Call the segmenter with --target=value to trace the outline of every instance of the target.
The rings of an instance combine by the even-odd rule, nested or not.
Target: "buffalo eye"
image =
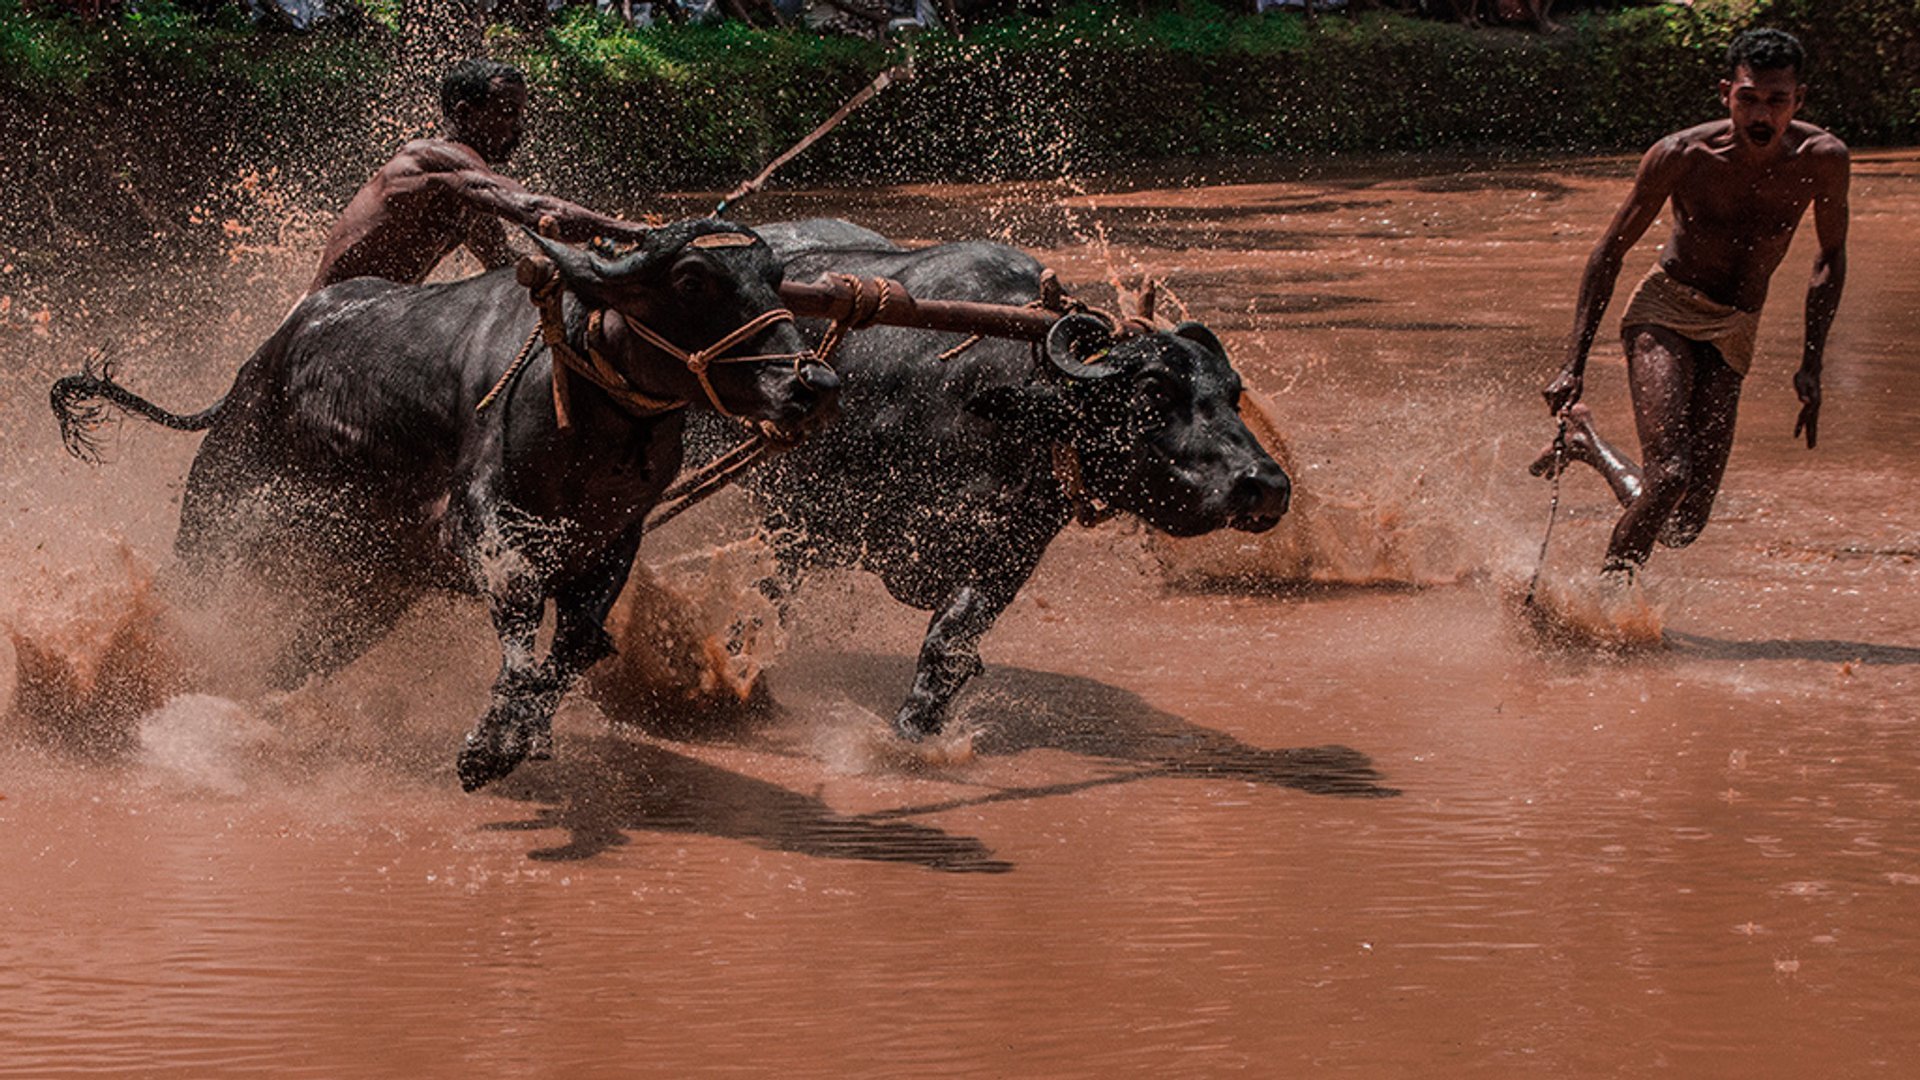
[[[707,297],[713,290],[712,279],[703,266],[697,262],[690,261],[675,268],[672,278],[672,285],[676,293],[686,299],[697,299]]]

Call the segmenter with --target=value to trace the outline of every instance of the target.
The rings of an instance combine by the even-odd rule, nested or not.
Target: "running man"
[[[489,270],[512,261],[502,219],[575,243],[600,235],[619,240],[637,239],[649,230],[644,226],[607,217],[567,201],[536,194],[493,169],[507,161],[523,135],[527,88],[523,73],[507,64],[471,58],[456,65],[443,80],[440,97],[447,137],[411,140],[358,191],[331,230],[308,294],[351,277],[372,276],[405,283],[419,283],[447,255],[462,244]]]
[[[1757,326],[1772,274],[1781,262],[1807,206],[1812,205],[1819,248],[1807,294],[1802,362],[1792,381],[1802,405],[1793,433],[1813,449],[1817,435],[1824,346],[1845,282],[1849,150],[1832,133],[1793,119],[1805,97],[1803,48],[1790,34],[1770,29],[1744,32],[1729,47],[1720,92],[1730,116],[1664,137],[1643,156],[1632,191],[1587,261],[1565,368],[1542,391],[1549,409],[1567,422],[1564,459],[1550,449],[1531,466],[1535,475],[1553,475],[1558,461],[1583,461],[1600,472],[1625,508],[1611,538],[1602,572],[1632,575],[1646,562],[1655,541],[1677,548],[1693,542],[1708,520],[1732,445],[1739,393],[1752,359]],[[1597,435],[1581,398],[1585,364],[1625,256],[1670,199],[1673,229],[1658,264],[1637,287],[1621,320],[1631,393],[1644,464],[1638,467]]]

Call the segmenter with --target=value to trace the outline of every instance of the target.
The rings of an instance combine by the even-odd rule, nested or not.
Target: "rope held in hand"
[[[1567,448],[1566,439],[1569,423],[1568,414],[1564,409],[1559,415],[1558,430],[1552,445],[1552,489],[1547,524],[1536,563],[1522,607],[1532,607],[1535,602],[1537,590],[1547,556],[1551,537],[1557,517],[1557,509],[1560,501],[1562,479],[1567,461]]]

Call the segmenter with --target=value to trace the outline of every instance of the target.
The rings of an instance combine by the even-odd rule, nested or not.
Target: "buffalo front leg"
[[[914,742],[941,731],[948,708],[963,685],[984,668],[978,656],[978,642],[1004,610],[1018,588],[992,589],[976,584],[961,587],[933,617],[919,654],[913,686],[893,722],[897,735]]]
[[[488,713],[468,737],[459,759],[459,774],[464,790],[472,791],[510,772],[524,759],[546,760],[552,753],[552,718],[565,694],[588,668],[614,651],[604,627],[605,618],[629,571],[638,543],[637,533],[608,551],[582,580],[559,590],[555,596],[556,627],[546,661],[535,664],[534,652],[545,596],[529,583],[493,603],[494,623],[502,646],[502,664]]]
[[[502,652],[501,666],[493,687],[489,707],[477,726],[468,734],[457,760],[457,771],[463,789],[470,792],[504,776],[551,739],[540,720],[542,699],[547,697],[544,666],[535,661],[536,641],[545,599],[536,589],[527,594],[490,597],[490,610]]]

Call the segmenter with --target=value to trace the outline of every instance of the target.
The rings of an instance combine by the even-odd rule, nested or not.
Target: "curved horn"
[[[613,259],[540,236],[528,230],[527,235],[554,264],[567,287],[581,297],[601,306],[612,306],[631,279],[654,253],[644,247]]]
[[[1073,313],[1061,317],[1048,332],[1044,348],[1054,369],[1073,380],[1088,381],[1106,378],[1118,373],[1118,368],[1111,364],[1097,362],[1098,358],[1105,355],[1113,344],[1112,331],[1104,321],[1092,315]]]
[[[547,258],[558,268],[571,285],[575,282],[592,283],[599,281],[597,261],[595,257],[570,245],[544,237],[531,230],[522,229],[523,234],[538,247]]]
[[[642,247],[610,259],[595,253],[588,253],[595,270],[605,284],[616,285],[639,272],[653,253]]]
[[[566,286],[578,294],[591,297],[599,296],[609,281],[603,270],[604,260],[567,244],[547,239],[530,230],[522,230],[525,234],[555,266]]]

